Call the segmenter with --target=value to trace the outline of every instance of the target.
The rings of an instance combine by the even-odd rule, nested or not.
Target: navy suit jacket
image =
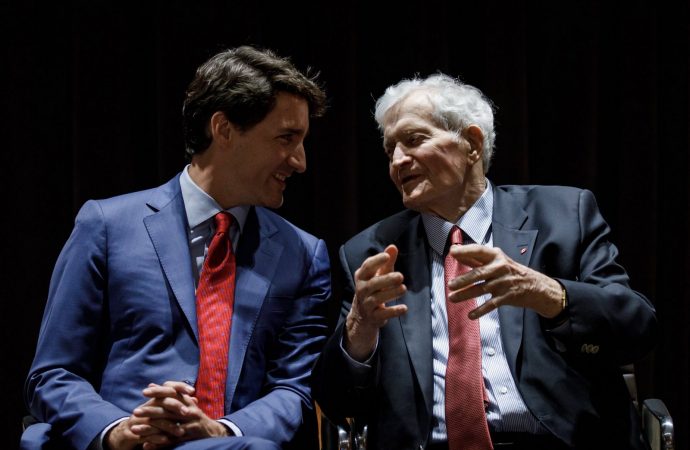
[[[147,400],[140,393],[150,382],[184,381],[194,386],[199,364],[199,354],[194,282],[188,240],[188,227],[178,176],[159,188],[99,201],[88,201],[79,212],[73,231],[55,266],[35,357],[25,388],[26,399],[32,415],[43,423],[28,428],[23,437],[23,447],[51,438],[73,448],[85,450],[109,423],[131,414],[133,409]],[[265,438],[283,444],[291,440],[302,421],[302,408],[312,408],[309,381],[312,366],[325,341],[327,329],[325,302],[330,293],[329,262],[325,244],[265,208],[253,207],[248,217],[236,251],[236,284],[225,401],[227,419],[236,424],[245,435]]]
[[[569,302],[566,322],[555,326],[532,310],[510,306],[499,307],[501,337],[512,375],[527,407],[546,429],[570,446],[586,449],[605,448],[644,448],[637,418],[619,368],[646,355],[655,344],[657,324],[653,307],[645,297],[629,288],[627,274],[616,261],[617,248],[608,241],[609,228],[599,212],[592,192],[565,187],[503,186],[494,188],[493,243],[516,261],[557,279],[566,287]],[[360,233],[343,246],[340,253],[348,284],[339,326],[320,357],[314,372],[314,395],[326,414],[336,421],[353,416],[368,422],[370,449],[420,449],[427,445],[432,427],[433,384],[430,297],[430,251],[420,214],[406,210],[380,222]],[[353,373],[340,348],[344,319],[351,306],[354,272],[367,257],[382,251],[389,244],[397,244],[399,251],[396,267],[404,276],[408,292],[395,302],[406,304],[409,310],[404,316],[391,320],[381,329],[372,369],[366,377]]]

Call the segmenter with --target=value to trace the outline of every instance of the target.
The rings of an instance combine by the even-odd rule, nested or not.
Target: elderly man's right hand
[[[376,346],[379,328],[383,327],[389,319],[403,315],[407,312],[407,305],[386,306],[385,303],[401,296],[406,292],[406,287],[403,283],[403,275],[399,272],[394,272],[394,266],[399,250],[393,245],[389,245],[384,251],[366,259],[354,274],[355,292],[351,309],[347,316],[345,334],[343,343],[346,351],[354,360],[363,361],[370,357]]]

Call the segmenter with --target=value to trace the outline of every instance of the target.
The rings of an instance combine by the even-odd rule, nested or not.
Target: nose
[[[409,154],[405,152],[401,145],[397,144],[391,156],[391,167],[396,169],[405,164],[410,162],[411,158]]]
[[[306,156],[304,146],[305,145],[301,144],[293,151],[288,159],[289,164],[295,171],[299,173],[303,173],[306,169]]]

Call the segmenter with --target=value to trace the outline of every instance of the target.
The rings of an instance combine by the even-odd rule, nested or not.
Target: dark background
[[[679,449],[688,449],[690,266],[688,153],[689,51],[688,1],[499,1],[425,0],[414,5],[352,2],[301,4],[240,1],[49,2],[2,0],[0,7],[1,77],[0,136],[4,160],[2,175],[2,232],[1,329],[4,398],[0,422],[7,449],[17,446],[24,409],[21,388],[31,362],[52,268],[80,206],[89,198],[100,198],[160,185],[184,167],[180,114],[183,92],[196,67],[215,52],[231,46],[254,43],[290,56],[299,67],[317,67],[329,94],[331,108],[326,117],[313,123],[307,151],[308,172],[290,180],[282,215],[327,241],[333,259],[339,245],[354,233],[403,207],[387,176],[387,166],[372,116],[373,102],[389,84],[418,73],[425,76],[438,70],[459,77],[483,90],[497,105],[497,151],[489,176],[495,184],[529,183],[573,185],[593,190],[609,223],[634,287],[653,299],[664,331],[654,354],[636,366],[641,395],[661,397],[674,415]]]

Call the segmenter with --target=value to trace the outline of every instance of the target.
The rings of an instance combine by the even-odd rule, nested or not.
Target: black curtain
[[[198,65],[221,48],[253,43],[292,57],[297,66],[317,68],[330,96],[330,112],[312,125],[306,174],[292,178],[280,214],[327,241],[335,264],[338,246],[359,230],[403,207],[387,176],[387,165],[372,115],[374,99],[389,85],[404,77],[441,71],[461,78],[483,90],[497,105],[497,151],[489,177],[495,184],[565,184],[593,190],[636,288],[654,300],[663,329],[660,343],[651,357],[636,366],[641,395],[663,398],[675,419],[679,448],[688,448],[690,268],[688,152],[689,58],[688,1],[499,1],[427,0],[416,4],[373,2],[301,5],[294,2],[169,1],[145,2],[4,0],[0,5],[2,64],[2,148],[6,157],[2,179],[3,207],[2,312],[3,368],[0,381],[7,395],[0,425],[10,447],[18,443],[23,406],[22,386],[32,359],[52,268],[80,206],[89,198],[100,198],[160,185],[184,167],[180,114],[183,92]]]

